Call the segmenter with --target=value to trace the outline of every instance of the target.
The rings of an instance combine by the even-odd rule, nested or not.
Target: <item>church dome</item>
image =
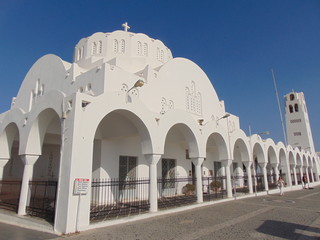
[[[157,68],[173,58],[170,49],[163,44],[160,40],[153,39],[144,34],[128,32],[129,27],[127,24],[123,24],[124,30],[119,30],[109,33],[103,33],[101,32],[95,33],[89,37],[81,39],[75,47],[74,60],[80,67],[88,69],[95,67],[97,62],[99,63],[108,62],[111,64],[119,66],[130,71],[136,71],[141,69],[147,65],[149,65],[153,68]]]

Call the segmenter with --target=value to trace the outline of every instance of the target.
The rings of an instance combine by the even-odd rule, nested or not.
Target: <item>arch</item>
[[[303,165],[300,153],[296,153],[296,162],[298,167],[299,165],[299,167],[303,166]]]
[[[164,152],[164,145],[166,137],[171,128],[175,126],[181,130],[188,145],[189,154],[190,158],[205,157],[205,148],[200,149],[201,144],[203,139],[200,137],[198,129],[199,129],[199,125],[197,123],[190,115],[183,111],[178,109],[174,109],[165,113],[161,121],[161,127],[159,130],[160,134],[159,139],[159,146],[160,152]]]
[[[289,153],[289,158],[288,156],[289,162],[289,164],[292,166],[296,166],[296,161],[294,155],[292,151],[287,152]]]
[[[60,117],[59,116],[55,110],[51,108],[47,108],[40,112],[36,119],[33,121],[31,126],[29,132],[25,146],[24,153],[37,155],[41,155],[42,153],[42,147],[45,135],[50,124],[58,119],[59,123],[60,123]]]
[[[212,135],[211,133],[206,142],[206,150],[207,158],[209,158],[209,157],[214,161],[220,161],[224,160],[231,159],[231,155],[229,158],[229,153],[227,145],[227,141],[220,133],[216,132],[212,133]],[[208,152],[209,154],[211,156],[208,156]]]
[[[262,164],[267,162],[265,156],[264,149],[263,151],[263,146],[258,142],[256,142],[253,146],[253,156],[254,162],[255,160],[258,164]]]
[[[20,135],[18,127],[16,123],[12,122],[7,125],[4,130],[0,136],[0,158],[3,159],[9,159],[11,155],[11,151],[13,143],[15,140],[19,140],[20,139]]]
[[[121,165],[119,162],[119,171],[117,171],[118,167],[116,162],[121,160],[121,156],[128,156],[136,158],[135,165],[147,165],[143,156],[143,139],[148,138],[150,142],[150,136],[147,127],[139,117],[131,111],[125,110],[114,110],[107,113],[100,121],[94,133],[93,150],[92,163],[93,161],[93,178],[117,178],[122,176],[120,170]],[[132,178],[137,177],[134,174]],[[103,169],[99,170],[96,169]]]

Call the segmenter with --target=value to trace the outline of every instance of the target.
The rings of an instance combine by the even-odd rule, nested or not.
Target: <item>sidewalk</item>
[[[280,189],[274,189],[267,192],[260,192],[256,194],[237,196],[235,200],[235,198],[224,199],[210,202],[205,202],[200,204],[196,204],[172,209],[160,211],[155,213],[147,213],[119,219],[115,220],[112,220],[90,224],[86,230],[100,228],[122,224],[135,222],[135,221],[147,219],[159,216],[164,216],[169,214],[178,213],[190,210],[207,206],[219,204],[227,202],[240,200],[262,196],[266,196],[272,194],[278,194]],[[1,209],[0,210],[0,222],[25,228],[48,233],[59,235],[59,233],[55,232],[52,224],[42,219],[28,216],[20,216],[13,212]],[[285,190],[285,194],[293,191],[302,190],[301,184],[300,186],[286,187]],[[320,185],[317,181],[316,183],[310,184],[310,188]]]

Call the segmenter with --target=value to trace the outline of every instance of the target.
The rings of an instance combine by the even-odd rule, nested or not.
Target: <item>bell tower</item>
[[[298,93],[293,91],[284,96],[285,103],[286,123],[287,136],[288,138],[288,143],[293,147],[297,147],[301,150],[308,151],[315,154],[314,144],[311,130],[310,125],[306,103],[303,92]]]

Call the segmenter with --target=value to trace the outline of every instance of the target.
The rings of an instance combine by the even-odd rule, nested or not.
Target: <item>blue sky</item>
[[[67,61],[72,62],[74,46],[81,38],[89,36],[96,32],[110,32],[121,29],[121,24],[127,21],[131,27],[130,31],[144,33],[153,38],[162,40],[171,50],[174,57],[185,57],[195,62],[205,71],[212,83],[220,99],[225,101],[226,110],[240,117],[241,127],[248,135],[248,126],[251,125],[253,132],[271,131],[270,137],[276,141],[283,141],[283,136],[277,103],[270,68],[275,70],[281,103],[283,107],[283,96],[292,90],[305,93],[316,150],[320,152],[320,103],[319,99],[320,75],[320,1],[316,0],[233,0],[209,1],[169,0],[123,0],[119,1],[107,0],[57,0],[53,1],[33,0],[1,0],[0,5],[0,79],[1,83],[0,94],[0,113],[9,109],[12,97],[16,96],[22,81],[33,63],[42,56],[49,53],[55,54]]]

